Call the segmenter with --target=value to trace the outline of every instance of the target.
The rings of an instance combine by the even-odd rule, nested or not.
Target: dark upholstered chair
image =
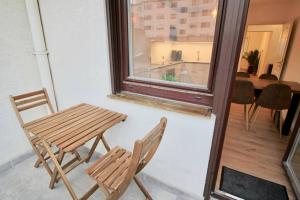
[[[245,72],[237,72],[237,74],[235,74],[239,77],[244,77],[249,78],[250,77],[249,73]]]
[[[259,76],[259,79],[274,80],[278,80],[277,76],[272,74],[263,74]],[[255,97],[258,98],[261,93],[261,90],[255,90]]]
[[[246,130],[249,130],[249,115],[248,104],[253,104],[254,102],[254,87],[252,82],[245,80],[236,80],[234,85],[232,101],[233,103],[242,104],[244,105],[244,112],[246,123]]]
[[[259,76],[259,79],[276,80],[278,80],[277,76],[272,74],[263,74]]]
[[[282,110],[289,109],[291,101],[291,94],[292,96],[291,88],[285,84],[275,83],[276,84],[271,84],[266,87],[262,92],[255,102],[255,107],[252,114],[251,119],[253,119],[251,123],[251,127],[255,121],[258,115],[259,111],[261,107],[266,108],[273,110],[274,110],[280,113],[279,118],[279,122],[280,138],[282,133],[282,129],[281,120]]]

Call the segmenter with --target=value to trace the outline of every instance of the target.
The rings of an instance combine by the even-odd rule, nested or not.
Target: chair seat
[[[123,183],[132,159],[132,153],[124,149],[119,147],[116,147],[110,151],[102,157],[89,168],[85,171],[89,174],[89,176],[96,180],[98,184],[103,186],[110,191],[114,191],[118,189],[119,186]]]

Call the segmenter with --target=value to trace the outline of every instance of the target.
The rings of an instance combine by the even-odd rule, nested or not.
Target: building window
[[[176,41],[177,39],[177,30],[176,26],[172,25],[170,25],[170,32],[169,37],[170,41]]]
[[[199,16],[199,12],[191,12],[191,17],[198,17]]]
[[[190,28],[192,29],[197,28],[197,25],[195,24],[190,24]]]
[[[180,18],[180,24],[186,24],[187,23],[187,19],[186,18],[182,18],[181,20]]]
[[[203,32],[191,31],[191,29],[197,28],[197,24],[193,23],[187,25],[191,17],[196,15],[196,13],[187,16],[178,20],[164,20],[163,22],[158,20],[152,20],[150,25],[144,23],[144,19],[164,19],[166,15],[172,19],[176,19],[177,15],[188,12],[188,6],[177,9],[165,9],[163,13],[155,12],[149,12],[139,11],[134,7],[141,6],[150,9],[150,3],[144,0],[127,1],[113,0],[108,0],[108,8],[114,10],[109,13],[110,32],[112,33],[111,44],[112,67],[114,90],[118,92],[124,91],[181,101],[208,106],[212,106],[212,95],[214,80],[214,73],[217,57],[217,47],[220,30],[219,26],[222,20],[217,21],[223,12],[218,12],[218,16],[205,21],[205,25],[201,25],[201,27],[213,24],[216,25],[211,27]],[[211,5],[211,9],[218,9],[218,4],[219,0],[213,0],[215,3]],[[181,0],[179,5],[189,5],[191,0]],[[167,1],[164,0],[156,0],[154,5],[161,5]],[[201,9],[202,3],[198,1],[197,0]],[[132,19],[133,15],[140,17]],[[176,2],[171,0],[171,4]]]
[[[182,13],[186,13],[188,10],[188,8],[186,7],[181,7],[180,12]]]

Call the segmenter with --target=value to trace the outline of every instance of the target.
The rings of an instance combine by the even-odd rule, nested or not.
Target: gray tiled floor
[[[27,159],[17,164],[13,167],[0,173],[0,200],[15,200],[22,199],[39,200],[43,199],[47,200],[54,199],[71,199],[71,198],[61,180],[52,191],[48,187],[50,178],[46,172],[42,167],[34,168],[33,165],[36,157],[32,156]],[[154,199],[161,200],[189,200],[196,199],[184,193],[174,189],[148,176],[141,174],[140,177]],[[75,191],[80,198],[94,183],[85,173],[84,169],[88,167],[95,159],[95,155],[88,164],[83,164],[71,172],[67,176],[71,183]],[[133,200],[146,199],[133,181],[129,188],[121,199],[124,200]],[[105,199],[103,194],[99,191],[98,191],[89,198],[97,200]]]

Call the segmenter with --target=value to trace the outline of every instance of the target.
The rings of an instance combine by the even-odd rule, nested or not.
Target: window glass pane
[[[129,0],[128,10],[129,8],[129,39],[130,61],[130,78],[181,85],[203,88],[207,88],[209,73],[211,66],[211,60],[215,30],[218,0]]]

